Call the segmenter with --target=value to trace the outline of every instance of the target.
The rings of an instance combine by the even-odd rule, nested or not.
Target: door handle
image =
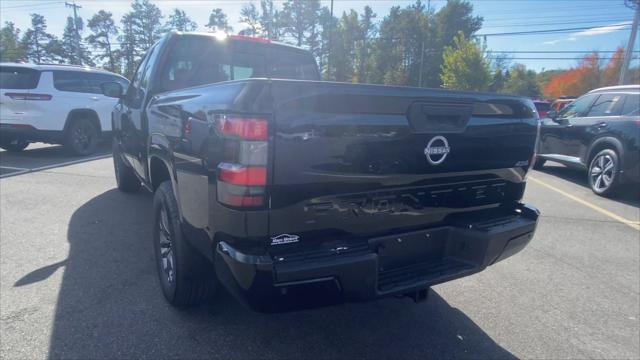
[[[89,98],[94,101],[98,101],[99,100],[97,96],[93,96]]]
[[[609,125],[607,123],[603,122],[596,124],[596,128],[601,129],[605,128]]]

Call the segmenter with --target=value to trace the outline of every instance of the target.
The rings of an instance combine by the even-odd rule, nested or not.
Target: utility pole
[[[621,70],[620,72],[619,85],[624,85],[626,81],[626,77],[628,72],[633,51],[635,41],[638,30],[638,25],[640,14],[640,1],[636,0],[635,3],[635,8],[634,19],[632,25],[631,31],[626,49],[624,53],[624,58]]]
[[[82,60],[80,42],[81,41],[78,26],[77,8],[78,9],[82,7],[78,5],[76,5],[75,0],[72,1],[74,2],[71,3],[65,2],[65,6],[73,8],[74,20],[74,27],[76,35],[76,54],[79,64],[82,65]]]

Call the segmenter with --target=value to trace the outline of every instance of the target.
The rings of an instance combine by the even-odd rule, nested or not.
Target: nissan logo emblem
[[[438,165],[442,163],[445,159],[450,151],[450,148],[448,142],[445,137],[441,136],[436,136],[429,141],[424,151],[426,157],[430,164],[434,165]]]

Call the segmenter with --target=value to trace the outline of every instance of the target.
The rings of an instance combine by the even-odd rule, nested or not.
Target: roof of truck
[[[252,36],[228,34],[219,32],[184,32],[172,31],[168,33],[168,36],[206,36],[215,38],[222,41],[226,40],[237,41],[244,41],[267,44],[275,45],[297,50],[307,52],[309,52],[309,50],[289,44],[265,38]]]
[[[43,71],[61,70],[70,71],[84,71],[93,73],[97,73],[120,76],[122,76],[105,70],[79,65],[55,64],[45,64],[23,63],[17,63],[1,62],[0,66],[8,66],[26,68]]]

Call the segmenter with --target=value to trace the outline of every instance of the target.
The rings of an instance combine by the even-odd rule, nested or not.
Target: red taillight
[[[42,94],[20,93],[5,93],[5,97],[6,96],[14,100],[29,100],[44,101],[48,101],[52,99],[52,95],[48,94]]]
[[[222,135],[226,137],[237,137],[249,140],[266,140],[268,132],[267,121],[261,118],[249,118],[229,116],[224,116],[219,119],[218,127]]]
[[[229,35],[228,38],[236,40],[244,40],[257,42],[264,43],[271,43],[271,40],[269,39],[244,35]]]
[[[35,128],[31,125],[25,124],[11,124],[10,126],[11,128],[22,129],[32,129]]]
[[[219,180],[235,185],[256,186],[262,186],[266,185],[267,172],[265,167],[246,167],[233,164],[223,163],[219,165]]]
[[[265,188],[267,184],[268,136],[268,123],[265,118],[249,116],[222,115],[217,120],[217,129],[224,142],[223,151],[223,160],[218,166],[218,182],[217,187],[218,201],[226,205],[237,207],[256,207],[263,206],[265,202]]]

